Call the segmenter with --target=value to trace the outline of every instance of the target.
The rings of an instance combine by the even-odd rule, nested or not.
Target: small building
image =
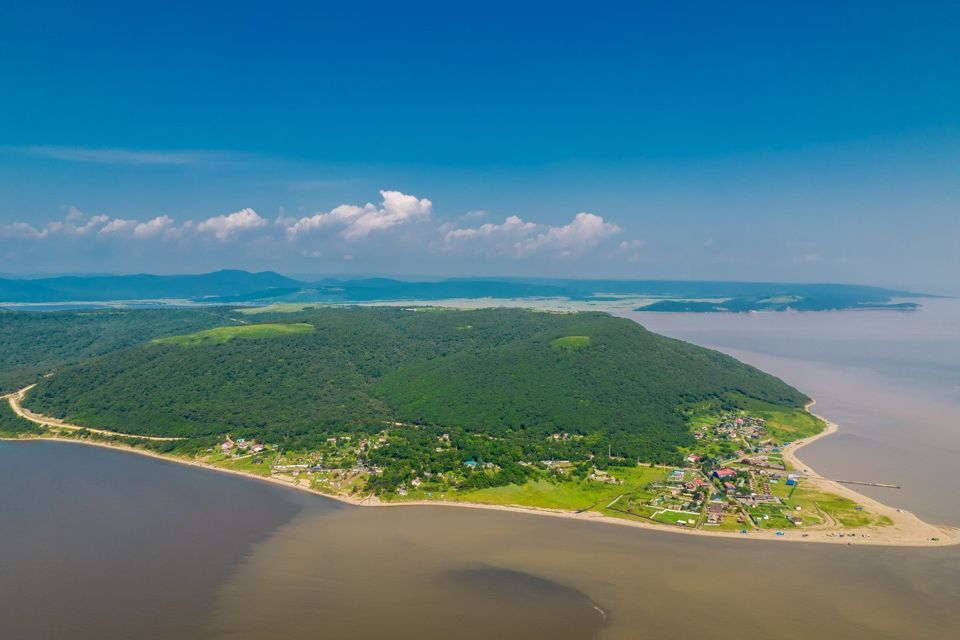
[[[714,477],[722,480],[736,477],[737,473],[735,470],[727,467],[719,469],[713,472]]]

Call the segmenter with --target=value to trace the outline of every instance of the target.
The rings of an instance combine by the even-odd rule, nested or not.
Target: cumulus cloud
[[[519,237],[533,232],[538,228],[536,224],[523,221],[519,216],[513,215],[506,218],[503,224],[487,223],[475,228],[457,228],[447,231],[444,240],[451,241],[482,237],[490,238],[499,236],[510,237]]]
[[[477,227],[454,228],[445,231],[444,240],[447,248],[454,248],[464,243],[473,242],[475,248],[514,253],[519,256],[539,252],[549,252],[562,257],[578,255],[591,248],[620,231],[619,226],[606,222],[601,216],[581,211],[570,223],[561,226],[541,225],[525,221],[517,215],[510,216],[501,224],[487,223]]]
[[[520,245],[520,250],[524,253],[545,250],[554,251],[562,256],[569,256],[579,254],[620,231],[617,225],[605,222],[603,217],[587,212],[582,212],[577,214],[569,224],[558,227],[550,227],[545,231],[523,241]]]
[[[100,228],[99,234],[104,236],[114,234],[129,234],[136,238],[144,239],[154,237],[166,231],[172,231],[175,223],[174,219],[165,215],[161,215],[144,222],[130,219],[115,218],[110,220]]]
[[[194,221],[179,222],[166,214],[142,219],[101,215],[89,216],[74,208],[69,208],[62,219],[45,223],[15,222],[0,225],[0,237],[52,242],[54,237],[69,238],[75,243],[82,236],[99,243],[111,242],[111,238],[142,241],[178,241],[167,246],[184,248],[205,243],[226,247],[228,242],[242,241],[247,248],[254,247],[264,256],[278,256],[285,252],[305,257],[346,260],[405,255],[427,251],[451,256],[455,254],[522,259],[535,256],[572,257],[586,255],[604,242],[603,257],[631,260],[639,259],[642,240],[626,240],[617,244],[606,242],[621,231],[618,226],[593,213],[580,212],[565,224],[553,225],[534,222],[513,214],[499,221],[480,220],[486,213],[449,214],[444,223],[433,219],[433,205],[430,200],[396,191],[382,190],[379,204],[342,204],[330,210],[299,218],[291,217],[281,209],[275,219],[268,220],[249,208]]]
[[[111,220],[100,229],[99,234],[106,235],[121,233],[133,230],[139,223],[135,220],[116,218]]]
[[[230,214],[214,216],[196,225],[197,232],[206,233],[212,233],[216,238],[224,240],[241,231],[267,226],[268,221],[260,216],[252,208],[245,208]]]
[[[174,223],[174,219],[165,215],[161,215],[150,220],[136,225],[133,230],[134,236],[140,238],[149,238],[157,235],[169,229]]]
[[[45,237],[49,232],[45,229],[39,229],[25,222],[14,222],[0,226],[0,237],[17,239],[28,238],[40,238]]]
[[[372,232],[385,230],[396,226],[429,218],[432,210],[432,202],[428,199],[420,198],[397,191],[381,190],[382,203],[379,207],[371,203],[361,206],[343,204],[327,212],[323,212],[297,220],[287,227],[287,236],[294,237],[323,227],[340,227],[342,236],[348,240],[358,240],[366,237]]]
[[[40,239],[55,235],[70,236],[84,236],[96,231],[110,220],[109,216],[103,215],[96,215],[88,218],[84,213],[73,207],[69,207],[64,220],[52,221],[39,228],[25,222],[16,222],[0,226],[0,237],[23,238],[29,238]]]

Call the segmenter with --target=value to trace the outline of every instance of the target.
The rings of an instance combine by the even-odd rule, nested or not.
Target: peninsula
[[[361,505],[446,504],[525,511],[698,534],[745,538],[871,544],[940,545],[959,541],[955,530],[933,526],[819,476],[796,458],[796,448],[835,429],[807,410],[811,399],[779,380],[722,354],[648,332],[634,322],[600,313],[547,313],[513,309],[458,310],[339,307],[263,313],[223,312],[215,319],[224,324],[186,334],[161,337],[58,368],[36,383],[9,394],[0,411],[0,431],[6,437],[54,437],[123,448],[267,479]]]

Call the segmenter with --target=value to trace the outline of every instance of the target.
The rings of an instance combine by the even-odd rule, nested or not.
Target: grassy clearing
[[[590,346],[591,340],[590,336],[575,335],[571,336],[566,336],[552,340],[550,344],[555,347],[570,350],[579,350]]]
[[[454,494],[447,493],[447,498],[459,501],[498,505],[507,505],[574,510],[588,509],[600,511],[619,496],[646,490],[650,483],[663,480],[667,474],[666,470],[646,467],[624,467],[609,470],[612,476],[624,482],[620,484],[610,484],[587,480],[567,480],[555,481],[540,479],[520,485],[510,485]]]
[[[254,464],[255,456],[247,456],[235,459],[231,457],[216,454],[207,460],[209,463],[222,468],[264,477],[269,477],[271,472],[270,458],[266,457],[262,457],[262,462],[258,464]]]
[[[292,334],[305,333],[314,331],[314,326],[306,323],[267,323],[235,326],[219,327],[186,335],[167,337],[153,340],[154,344],[175,344],[183,346],[192,346],[221,344],[233,339],[259,339],[279,337]]]
[[[766,432],[775,440],[781,443],[790,442],[817,434],[827,428],[824,421],[801,408],[789,408],[736,394],[733,398],[736,404],[752,415],[764,418],[766,422]]]
[[[310,309],[320,308],[329,305],[305,303],[276,303],[265,306],[250,308],[239,309],[238,312],[247,315],[255,315],[267,313],[295,313]]]
[[[803,512],[819,509],[843,526],[852,528],[890,524],[889,518],[879,517],[869,512],[852,500],[838,495],[821,492],[811,488],[799,487],[789,502],[793,505],[801,505]]]
[[[661,510],[653,514],[652,519],[657,522],[665,524],[678,525],[681,521],[691,528],[695,527],[699,518],[699,513]]]

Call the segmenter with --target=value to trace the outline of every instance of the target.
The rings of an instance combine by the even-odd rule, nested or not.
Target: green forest
[[[132,346],[157,337],[188,333],[228,323],[228,309],[209,308],[204,310],[172,309],[130,309],[41,312],[25,312],[0,310],[0,395],[22,387],[63,366]]]
[[[391,436],[391,444],[370,454],[370,463],[402,462],[399,467],[430,465],[437,438],[446,435],[456,444],[456,464],[490,461],[503,471],[500,482],[524,475],[517,463],[527,460],[616,458],[671,463],[679,461],[678,447],[690,446],[692,439],[684,408],[702,400],[744,397],[790,408],[801,407],[807,398],[778,379],[717,352],[653,334],[632,321],[598,313],[548,313],[513,309],[447,310],[376,307],[336,307],[257,317],[265,323],[196,334],[212,316],[171,317],[163,324],[193,324],[182,338],[148,341],[59,368],[54,376],[42,379],[25,404],[34,410],[82,425],[130,433],[186,437],[185,447],[209,446],[227,434],[302,451],[320,447],[331,435],[380,433],[389,425],[408,427]],[[556,433],[570,434],[570,438],[550,439]]]

